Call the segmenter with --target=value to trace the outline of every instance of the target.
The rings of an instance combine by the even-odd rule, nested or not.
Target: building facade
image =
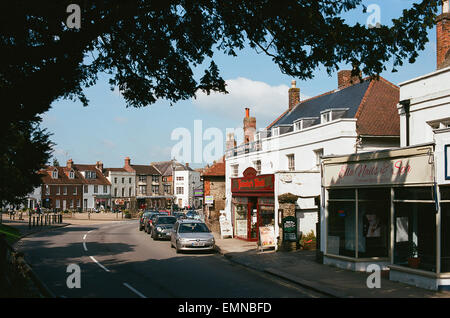
[[[134,210],[136,209],[135,202],[136,204],[136,175],[135,171],[129,171],[124,168],[105,168],[105,175],[111,184],[111,207],[113,211],[122,210],[122,209],[129,210],[129,209]]]
[[[338,76],[338,89],[304,101],[299,100],[300,93],[294,80],[289,91],[289,108],[264,130],[253,133],[253,120],[244,119],[244,134],[246,143],[227,150],[226,161],[226,211],[232,215],[235,236],[247,240],[258,240],[258,227],[273,223],[275,239],[280,236],[280,207],[278,196],[285,194],[292,194],[299,197],[295,205],[295,214],[298,236],[313,231],[317,236],[316,225],[319,219],[321,188],[321,172],[320,157],[331,154],[362,152],[399,146],[399,118],[396,108],[399,98],[399,88],[382,78],[378,80],[367,78],[360,81],[359,76],[352,76],[351,71],[339,71]],[[233,145],[233,139],[228,137],[227,144]],[[253,168],[257,174],[247,170]],[[245,118],[250,117],[247,109]]]
[[[201,175],[203,183],[203,195],[204,197],[203,202],[206,202],[205,198],[208,197],[208,203],[203,205],[203,212],[205,216],[205,221],[210,229],[216,232],[220,232],[220,225],[219,220],[221,211],[225,211],[225,201],[226,197],[225,192],[225,162],[223,157],[218,162],[214,162],[212,166],[204,169]]]
[[[377,263],[389,271],[390,279],[434,290],[450,288],[450,191],[450,26],[449,1],[445,1],[442,14],[437,19],[437,70],[426,75],[401,83],[398,110],[400,116],[401,148],[355,155],[324,157],[323,162],[323,189],[324,193],[322,222],[324,234],[322,244],[324,263],[365,272],[368,264]]]

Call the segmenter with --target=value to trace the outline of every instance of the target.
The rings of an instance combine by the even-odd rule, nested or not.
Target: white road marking
[[[87,243],[83,242],[83,246],[85,251],[89,251],[88,250],[86,246],[86,244]]]
[[[83,240],[85,240],[87,235],[86,233],[83,237]]]
[[[123,283],[124,286],[128,288],[136,294],[142,298],[147,298],[147,297],[132,287],[128,284],[127,283]]]
[[[110,272],[110,270],[108,269],[96,260],[94,257],[90,256],[91,259],[96,263],[103,269],[108,272]]]

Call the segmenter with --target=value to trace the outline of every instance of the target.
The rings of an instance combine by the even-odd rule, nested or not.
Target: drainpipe
[[[408,100],[403,100],[399,102],[400,106],[401,104],[405,112],[406,120],[406,145],[407,147],[410,146],[410,99],[406,99]]]

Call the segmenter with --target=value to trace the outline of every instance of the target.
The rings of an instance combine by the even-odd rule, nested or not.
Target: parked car
[[[157,211],[153,211],[151,212],[145,216],[145,220],[144,218],[143,223],[144,231],[147,233],[149,233],[150,228],[151,220],[154,215],[158,215],[160,213]]]
[[[163,238],[166,239],[170,239],[171,233],[173,229],[174,225],[177,221],[177,218],[173,216],[163,215],[158,215],[155,219],[152,224],[151,237],[155,240]]]
[[[182,219],[186,218],[186,217],[185,213],[181,212],[173,212],[173,216],[177,218],[178,219]]]
[[[168,214],[165,212],[154,212],[148,219],[144,226],[145,232],[149,234],[151,234],[151,232],[153,228],[153,223],[159,215],[163,215],[167,216]]]
[[[177,254],[181,251],[204,250],[215,250],[215,241],[213,235],[205,223],[199,220],[187,219],[183,219],[177,221],[174,226],[173,230],[171,234],[171,247],[175,247]]]
[[[200,220],[201,218],[200,214],[194,210],[191,210],[187,212],[186,215],[187,218],[192,219]]]
[[[139,220],[139,231],[142,231],[144,228],[145,223],[148,219],[153,213],[156,213],[156,211],[144,211]]]

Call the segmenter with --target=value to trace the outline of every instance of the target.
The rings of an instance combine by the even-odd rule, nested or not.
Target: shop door
[[[250,197],[249,199],[248,208],[248,213],[247,217],[248,221],[248,240],[253,241],[257,241],[258,239],[258,214],[257,199],[255,196],[254,198]]]

